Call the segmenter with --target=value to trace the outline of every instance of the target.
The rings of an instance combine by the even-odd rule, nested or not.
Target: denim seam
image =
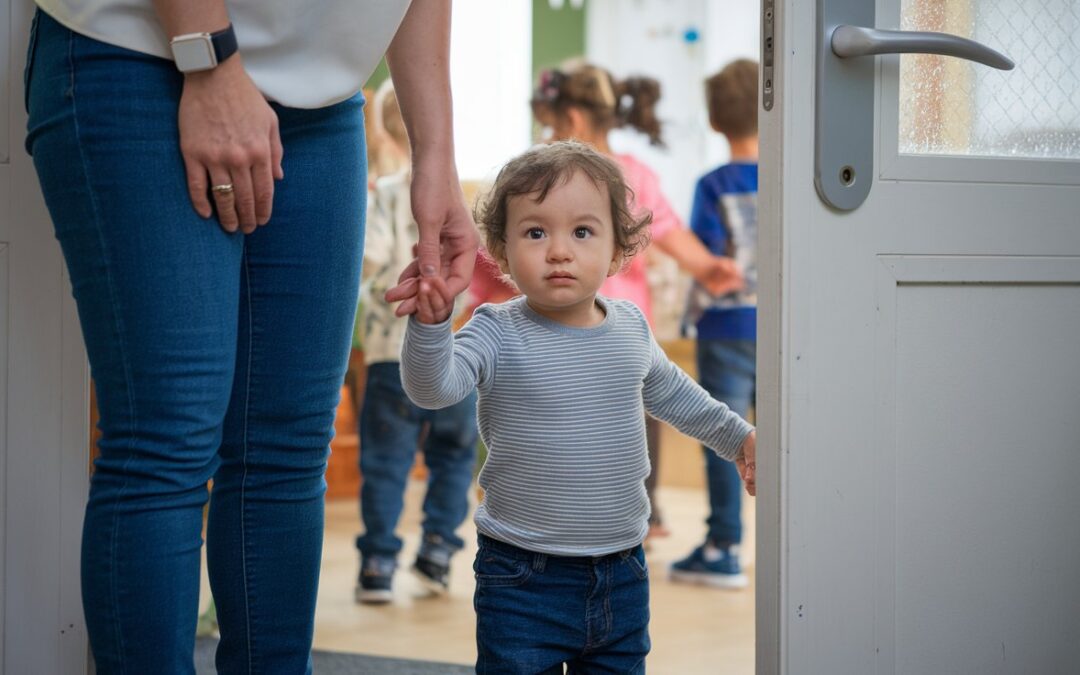
[[[243,448],[242,456],[243,470],[240,489],[241,551],[242,572],[244,581],[245,622],[247,657],[247,667],[249,675],[253,672],[252,668],[253,660],[250,600],[250,581],[248,573],[246,537],[246,483],[248,472],[248,426],[250,411],[251,371],[253,344],[253,313],[251,299],[250,269],[246,250],[243,257],[243,263],[247,295],[248,320],[247,369],[244,394],[245,398],[243,432],[242,440]]]
[[[607,588],[604,597],[604,614],[605,620],[603,642],[607,643],[610,639],[613,629],[613,614],[611,604],[611,596],[615,584],[616,562],[610,558],[606,561],[605,572],[607,579]]]
[[[592,573],[593,579],[593,588],[588,590],[585,600],[585,641],[583,649],[583,653],[587,653],[593,649],[593,630],[592,617],[593,597],[596,587],[599,583],[599,578],[596,570],[596,566],[593,565],[589,568]]]
[[[117,511],[129,484],[128,468],[134,458],[135,432],[137,425],[137,412],[133,392],[133,381],[123,338],[123,324],[118,311],[113,311],[113,317],[128,396],[130,419],[130,431],[126,458],[122,467],[123,481],[115,498],[111,515],[113,520],[109,546],[111,563],[110,568],[110,592],[113,610],[116,657],[122,673],[126,671],[124,660],[124,645],[119,605],[117,563],[117,545],[120,522]],[[106,284],[113,307],[118,307],[116,288],[111,274],[107,250],[102,232],[102,221],[100,207],[90,183],[89,161],[83,147],[75,92],[76,72],[74,55],[76,34],[69,30],[68,59],[70,77],[69,86],[73,124],[82,172],[90,202],[104,265]]]

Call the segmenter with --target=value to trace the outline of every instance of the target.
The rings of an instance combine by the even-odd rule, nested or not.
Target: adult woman
[[[416,171],[414,207],[424,238],[420,270],[441,272],[462,290],[469,280],[476,242],[454,171],[447,61],[450,8],[440,0],[393,0],[365,10],[343,0],[303,5],[276,0],[206,0],[40,0],[27,64],[28,142],[69,270],[98,395],[102,436],[84,524],[82,568],[83,600],[97,672],[191,672],[198,590],[200,538],[207,480],[215,480],[207,533],[209,570],[223,636],[217,658],[219,672],[308,672],[321,543],[323,478],[333,415],[348,350],[362,253],[365,176],[361,85],[385,48],[413,140]],[[439,231],[445,244],[438,261]]]

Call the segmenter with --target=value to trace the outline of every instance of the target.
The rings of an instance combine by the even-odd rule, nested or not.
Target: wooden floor
[[[406,513],[399,529],[407,543],[400,560],[403,569],[395,577],[395,597],[391,606],[375,607],[356,605],[352,597],[359,563],[353,542],[360,525],[355,504],[349,500],[328,503],[326,536],[316,624],[315,646],[320,649],[361,652],[376,655],[470,664],[475,660],[472,561],[475,550],[475,531],[470,521],[461,530],[470,545],[453,560],[451,591],[449,598],[423,598],[419,585],[407,571],[419,540],[419,507],[424,485],[414,481],[408,488]],[[753,674],[754,611],[753,576],[753,502],[747,498],[744,522],[749,534],[743,549],[752,587],[741,591],[716,590],[670,583],[666,577],[667,564],[689,552],[703,535],[705,493],[696,488],[664,487],[659,495],[672,536],[653,541],[647,558],[650,569],[653,650],[648,662],[650,672],[662,674]],[[677,448],[668,442],[664,451],[688,450],[700,454],[696,447]]]
[[[704,487],[704,458],[698,444],[668,427],[663,428],[659,500],[671,536],[652,541],[647,555],[651,582],[651,633],[653,649],[648,662],[649,672],[661,675],[750,674],[754,669],[754,499],[744,496],[744,538],[742,558],[752,586],[746,590],[732,591],[673,584],[667,580],[667,565],[690,552],[703,539],[706,502]],[[406,494],[406,507],[398,532],[407,542],[399,561],[402,568],[396,576],[394,603],[383,607],[360,606],[353,601],[359,559],[353,542],[360,528],[356,499],[330,499],[327,504],[326,532],[316,622],[315,645],[318,649],[473,665],[475,661],[472,560],[475,553],[475,531],[470,518],[460,531],[469,546],[454,558],[449,598],[423,598],[420,587],[408,572],[418,544],[423,483],[411,481]],[[668,354],[687,371],[693,374],[692,341],[681,340],[663,345]],[[203,607],[210,602],[204,573]]]

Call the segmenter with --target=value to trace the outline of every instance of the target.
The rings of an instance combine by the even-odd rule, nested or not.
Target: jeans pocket
[[[625,564],[628,566],[637,579],[645,581],[648,577],[648,568],[644,558],[643,549],[639,548],[624,559]]]
[[[29,113],[30,97],[30,82],[35,55],[37,42],[39,18],[41,13],[41,9],[35,9],[30,27],[26,61],[23,74],[24,92],[24,107],[27,113]]]
[[[520,586],[531,576],[532,568],[528,561],[511,557],[491,548],[480,546],[474,565],[475,578],[478,586],[485,587],[493,587]]]

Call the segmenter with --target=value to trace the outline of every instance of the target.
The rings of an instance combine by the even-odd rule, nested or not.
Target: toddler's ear
[[[613,276],[621,270],[623,263],[623,256],[617,252],[613,257],[607,275],[609,277]]]

